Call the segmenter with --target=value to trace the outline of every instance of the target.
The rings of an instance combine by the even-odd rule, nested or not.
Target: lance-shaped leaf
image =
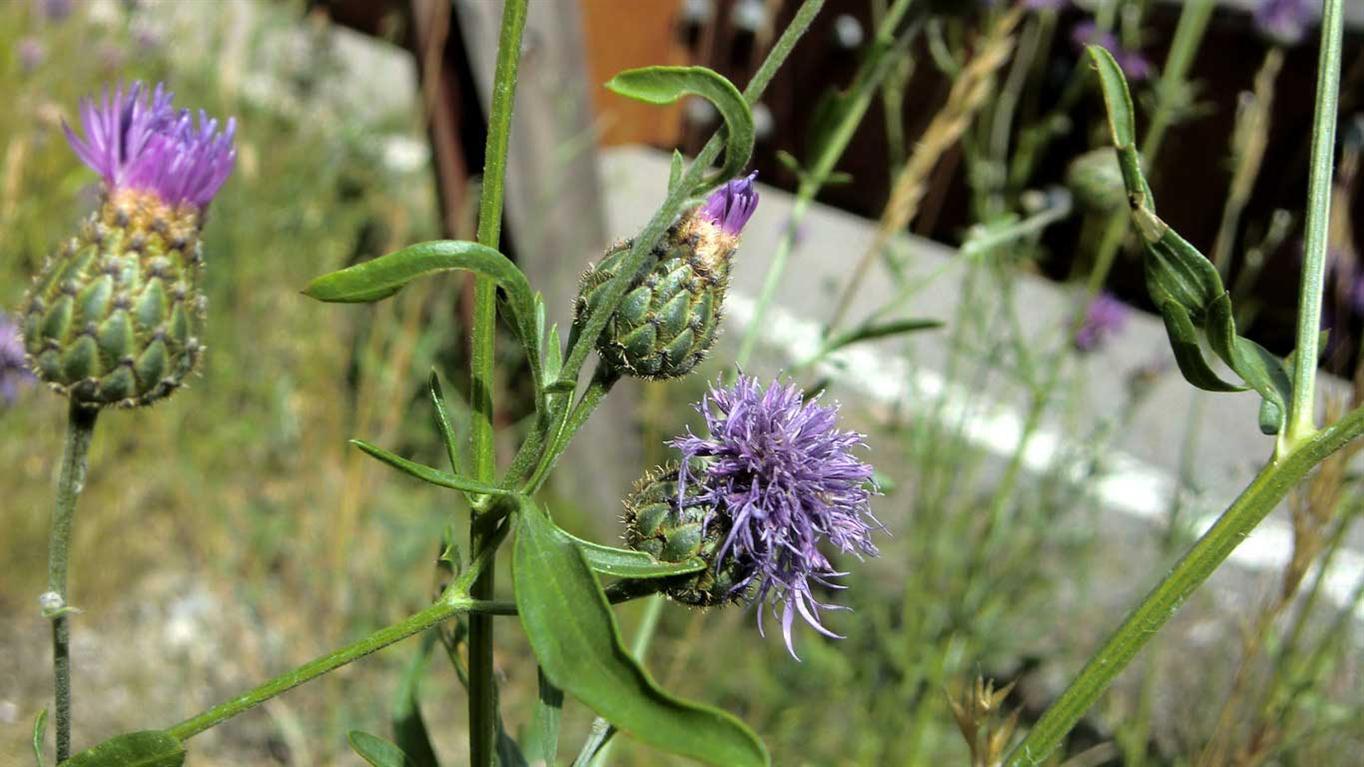
[[[644,552],[613,547],[581,539],[559,528],[559,532],[578,545],[589,567],[596,572],[609,576],[634,579],[648,579],[668,577],[698,572],[706,567],[705,561],[698,557],[676,563],[664,562]]]
[[[492,280],[501,288],[512,317],[512,324],[526,352],[538,390],[542,380],[542,363],[535,323],[535,297],[525,276],[508,258],[493,248],[467,241],[442,240],[416,244],[400,250],[314,279],[303,291],[305,295],[324,302],[363,303],[378,301],[394,295],[411,281],[425,276],[453,270],[469,271]]]
[[[746,167],[753,151],[755,136],[752,114],[740,91],[727,79],[708,68],[691,66],[654,66],[623,71],[606,83],[607,88],[622,96],[657,105],[670,104],[689,94],[701,96],[713,104],[723,118],[727,132],[724,164],[715,178],[728,179],[738,175]]]
[[[405,669],[394,697],[392,723],[395,744],[416,767],[439,767],[439,763],[420,708],[419,699],[420,684],[426,673],[431,651],[439,637],[434,629],[424,634],[417,653]]]
[[[1147,247],[1144,269],[1148,291],[1157,305],[1172,301],[1177,303],[1192,317],[1203,319],[1213,303],[1226,293],[1215,266],[1195,248],[1146,208],[1142,207],[1133,210],[1133,220]]]
[[[348,733],[348,740],[353,750],[372,767],[417,767],[416,763],[411,760],[403,750],[394,744],[380,737],[362,731],[354,730]]]
[[[454,475],[401,457],[393,453],[361,440],[353,440],[349,442],[368,454],[414,477],[429,483],[470,493],[490,495],[510,495],[511,491]]]
[[[184,764],[186,754],[182,742],[163,731],[138,731],[117,736],[78,754],[61,763],[60,767],[179,767]]]
[[[430,396],[432,400],[437,426],[442,438],[452,470],[457,474],[463,472],[463,462],[461,458],[456,433],[450,417],[442,386],[436,371],[432,369],[428,382]]]
[[[1229,392],[1242,391],[1241,387],[1225,382],[1213,371],[1204,358],[1200,347],[1196,328],[1186,311],[1175,301],[1168,301],[1161,306],[1161,312],[1177,364],[1184,378],[1191,384],[1203,390],[1215,392]]]
[[[43,747],[48,716],[48,710],[45,708],[40,711],[35,720],[32,737],[32,745],[36,763],[38,767],[44,767]]]
[[[742,723],[727,712],[678,699],[663,691],[637,662],[623,644],[607,599],[577,544],[552,523],[548,516],[528,499],[519,499],[521,508],[512,566],[518,613],[536,657],[552,683],[577,698],[620,729],[657,748],[725,767],[746,767],[771,763],[761,741]]]
[[[1206,323],[1209,342],[1216,353],[1253,389],[1259,393],[1264,401],[1260,416],[1262,432],[1276,435],[1282,427],[1287,405],[1291,398],[1292,384],[1283,362],[1270,352],[1255,342],[1237,335],[1230,296],[1224,293],[1210,308]]]

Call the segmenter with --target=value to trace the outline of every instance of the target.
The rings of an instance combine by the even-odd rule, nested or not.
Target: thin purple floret
[[[817,600],[815,587],[843,588],[834,580],[842,576],[819,547],[825,543],[845,554],[874,556],[878,553],[870,534],[882,526],[870,512],[873,468],[856,457],[854,451],[865,446],[863,435],[837,429],[837,408],[804,401],[799,386],[773,383],[764,390],[753,377],[741,376],[732,387],[713,387],[696,407],[706,420],[706,437],[689,433],[669,443],[682,452],[679,497],[681,503],[689,481],[698,483],[703,491],[685,500],[712,506],[706,527],[723,514],[730,530],[715,558],[717,569],[732,562],[743,575],[734,592],[752,592],[761,631],[766,607],[778,614],[787,649],[795,657],[791,629],[797,615],[825,636],[839,637],[820,622],[820,609],[847,609]]]
[[[106,89],[99,100],[83,99],[80,108],[84,138],[77,136],[68,124],[63,126],[73,150],[86,164],[100,174],[110,192],[126,189],[152,192],[169,205],[187,203],[202,208],[211,201],[231,173],[235,160],[235,120],[230,119],[220,132],[218,121],[199,111],[197,122],[188,110],[175,111],[172,105],[173,95],[160,83],[150,95],[139,81],[128,88]]]
[[[22,388],[30,384],[35,379],[28,367],[22,341],[18,327],[5,313],[0,312],[0,404],[12,404]]]
[[[755,211],[759,201],[759,194],[753,183],[757,175],[755,171],[747,176],[729,181],[713,192],[698,210],[698,215],[720,226],[725,233],[736,237],[742,230]]]

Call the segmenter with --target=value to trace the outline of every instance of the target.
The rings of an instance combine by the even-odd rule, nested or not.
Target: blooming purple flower
[[[759,199],[759,195],[753,184],[758,172],[754,172],[745,177],[732,180],[723,185],[712,193],[698,210],[697,215],[719,226],[726,235],[737,236],[756,210]]]
[[[1254,13],[1254,22],[1257,29],[1262,35],[1277,44],[1288,46],[1295,45],[1302,41],[1310,24],[1315,20],[1316,16],[1312,3],[1307,0],[1261,0]]]
[[[1072,29],[1071,38],[1073,43],[1081,49],[1089,45],[1095,45],[1105,48],[1110,52],[1129,80],[1134,81],[1146,80],[1152,75],[1154,68],[1150,61],[1138,51],[1124,48],[1112,32],[1100,30],[1093,20],[1086,20],[1076,24]]]
[[[696,407],[706,420],[706,436],[688,434],[669,443],[682,452],[679,486],[679,503],[709,505],[712,509],[704,524],[710,526],[720,514],[728,533],[717,553],[714,565],[737,564],[741,578],[733,591],[749,593],[758,605],[760,631],[766,606],[778,613],[787,649],[795,656],[790,629],[797,614],[823,635],[838,637],[820,623],[819,608],[839,609],[816,600],[814,586],[840,587],[832,581],[842,575],[819,548],[824,541],[845,554],[877,555],[870,532],[881,525],[870,513],[872,467],[852,455],[854,450],[865,445],[863,435],[837,429],[836,408],[804,402],[800,388],[772,383],[764,390],[753,377],[741,376],[731,388],[713,387]],[[703,492],[687,496],[687,482],[699,483]]]
[[[27,365],[25,353],[17,325],[4,313],[0,311],[0,400],[5,404],[12,404],[22,387],[27,385],[34,379]]]
[[[1120,332],[1125,326],[1130,314],[1130,308],[1108,292],[1103,292],[1094,297],[1086,308],[1083,322],[1074,339],[1074,347],[1081,352],[1090,352],[1099,347],[1109,335]]]
[[[81,119],[85,136],[81,138],[67,125],[63,125],[72,148],[85,163],[101,175],[110,193],[128,189],[153,193],[169,206],[186,204],[202,209],[212,200],[232,170],[236,154],[233,144],[236,126],[232,118],[220,133],[218,121],[199,111],[197,123],[189,111],[172,109],[173,96],[160,83],[150,95],[141,83],[135,83],[128,89],[105,90],[99,102],[88,98],[81,101]]]

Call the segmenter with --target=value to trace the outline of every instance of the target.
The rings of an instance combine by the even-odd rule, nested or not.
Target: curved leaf
[[[184,764],[186,753],[180,740],[163,731],[138,731],[117,736],[78,754],[61,763],[59,767],[179,767]]]
[[[1203,390],[1215,392],[1234,392],[1244,390],[1223,380],[1207,365],[1198,342],[1197,331],[1188,314],[1179,304],[1173,301],[1167,301],[1160,307],[1175,358],[1178,366],[1186,381]]]
[[[528,499],[521,499],[520,526],[514,548],[513,571],[518,612],[537,659],[553,684],[578,698],[618,728],[655,747],[723,767],[744,767],[770,764],[768,753],[759,739],[735,717],[723,711],[678,699],[661,690],[623,645],[613,615],[595,575],[588,566],[581,548]]]
[[[359,730],[353,730],[348,733],[348,740],[353,750],[372,767],[416,767],[415,763],[397,746],[384,739]]]
[[[32,738],[32,745],[37,767],[44,767],[45,763],[43,755],[43,747],[48,716],[48,712],[45,707],[40,712],[35,719]]]
[[[678,563],[663,562],[644,552],[607,546],[579,538],[559,529],[562,534],[577,544],[590,568],[596,572],[615,577],[645,579],[668,577],[698,572],[706,567],[704,560],[695,558]]]
[[[436,469],[401,457],[393,453],[361,440],[354,439],[349,442],[368,454],[414,477],[432,484],[472,493],[491,495],[509,495],[510,491],[457,476]]]
[[[657,105],[670,104],[688,94],[698,95],[710,101],[720,113],[728,130],[724,164],[717,176],[720,180],[738,176],[747,164],[752,154],[755,138],[752,114],[740,91],[727,79],[708,68],[696,66],[653,66],[620,72],[604,85],[608,89],[622,96]]]

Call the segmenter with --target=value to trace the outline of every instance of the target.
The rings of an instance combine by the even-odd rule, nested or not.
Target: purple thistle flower
[[[1120,332],[1125,326],[1130,314],[1130,308],[1108,292],[1100,292],[1086,307],[1084,319],[1074,338],[1074,347],[1081,352],[1090,352],[1099,347],[1109,335]]]
[[[37,0],[37,5],[40,13],[46,20],[54,22],[59,22],[63,21],[70,16],[73,10],[73,4],[72,0]]]
[[[729,181],[713,192],[696,212],[699,217],[719,226],[726,235],[737,236],[742,230],[755,211],[759,200],[759,194],[752,184],[757,175],[755,171],[747,176]]]
[[[1316,17],[1312,3],[1305,0],[1261,0],[1254,13],[1254,23],[1259,33],[1276,44],[1286,46],[1296,45],[1305,37],[1308,27]]]
[[[741,376],[731,388],[713,387],[696,407],[706,420],[706,437],[688,434],[669,443],[682,452],[678,501],[687,505],[708,504],[713,508],[705,523],[708,527],[717,515],[725,515],[723,527],[729,531],[716,556],[716,570],[732,558],[742,576],[734,593],[750,593],[758,606],[760,632],[765,608],[781,605],[779,618],[787,649],[795,656],[790,628],[797,614],[825,636],[838,637],[819,622],[820,608],[845,609],[817,601],[814,586],[842,588],[832,580],[842,575],[819,548],[824,541],[845,554],[877,555],[870,533],[881,525],[870,513],[872,467],[853,456],[853,450],[865,445],[863,435],[837,429],[836,408],[803,401],[801,389],[773,382],[764,390],[753,377]],[[687,496],[687,482],[698,482],[703,492]]]
[[[5,313],[0,312],[0,401],[7,405],[13,403],[22,387],[27,386],[34,378],[27,365],[26,357],[18,327]]]
[[[37,37],[23,37],[18,43],[17,48],[18,59],[20,63],[21,70],[25,73],[30,73],[36,70],[46,59],[46,48]]]
[[[200,110],[197,123],[188,110],[175,111],[172,106],[173,95],[160,83],[150,95],[139,81],[127,89],[105,90],[99,102],[88,98],[81,101],[81,120],[86,137],[79,138],[68,124],[63,126],[73,150],[86,164],[101,175],[110,194],[126,189],[151,192],[171,207],[186,204],[202,209],[211,201],[231,172],[236,154],[233,144],[236,120],[230,119],[221,133],[217,122]]]

